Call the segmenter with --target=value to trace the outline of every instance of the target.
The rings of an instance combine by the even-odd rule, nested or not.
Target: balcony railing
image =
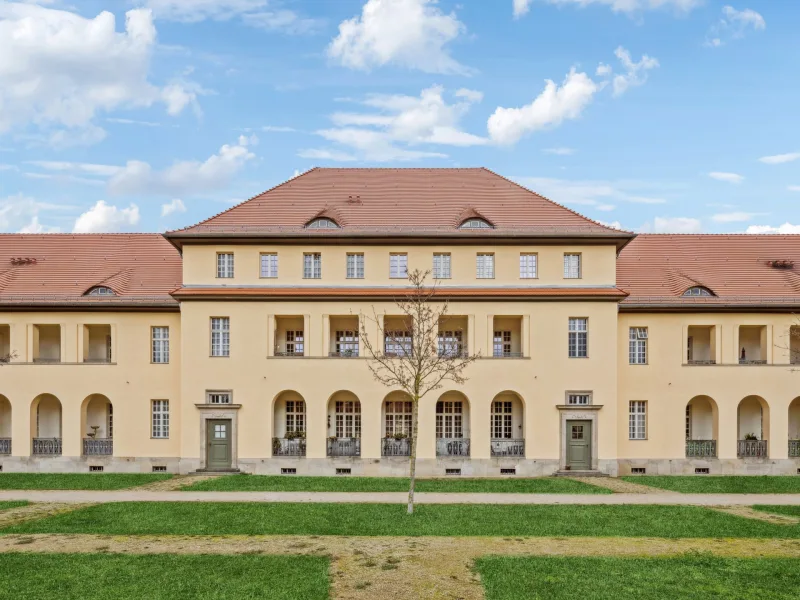
[[[291,439],[283,438],[273,438],[273,444],[272,455],[276,457],[282,456],[297,457],[302,457],[306,456],[306,438],[295,438]]]
[[[459,456],[470,457],[470,438],[438,438],[436,441],[436,452],[437,456]]]
[[[522,352],[494,352],[491,358],[522,358],[523,356]]]
[[[34,358],[33,361],[36,364],[56,364],[61,362],[60,356],[59,358],[47,358],[37,357],[39,358]]]
[[[493,439],[490,444],[491,452],[491,456],[496,457],[525,457],[525,439]]]
[[[788,445],[788,456],[791,458],[800,458],[800,439],[796,439],[794,440],[789,440]]]
[[[411,452],[411,438],[406,438],[398,439],[390,437],[382,439],[382,456],[410,456]]]
[[[279,357],[304,357],[304,351],[290,351],[275,349],[274,356]]]
[[[107,358],[86,358],[82,361],[87,364],[111,364],[111,360]]]
[[[692,365],[716,365],[716,360],[708,359],[710,360],[690,359],[688,361],[687,359],[687,364]]]
[[[767,361],[766,360],[744,359],[739,359],[739,364],[742,365],[766,365]]]
[[[0,438],[0,455],[11,455],[12,442],[11,438]]]
[[[328,355],[335,358],[355,358],[359,357],[359,353],[358,349],[349,349],[351,350],[330,351]]]
[[[717,444],[716,440],[686,440],[686,446],[685,453],[687,458],[716,458],[717,454]]]
[[[62,454],[62,438],[33,438],[33,446],[32,450],[34,455],[46,455],[57,456]]]
[[[83,438],[83,456],[108,456],[113,455],[113,439],[109,438]]]
[[[739,440],[737,443],[737,456],[740,458],[768,458],[768,445],[767,440]]]
[[[332,457],[356,457],[360,456],[361,444],[360,438],[329,438],[327,441],[327,456]]]

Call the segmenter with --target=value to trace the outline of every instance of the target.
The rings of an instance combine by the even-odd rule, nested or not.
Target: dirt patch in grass
[[[718,507],[709,507],[715,510],[728,514],[767,522],[780,525],[796,525],[800,523],[800,517],[796,517],[788,515],[778,514],[755,510],[751,507],[747,506],[720,506]]]
[[[20,507],[8,509],[0,512],[0,529],[11,526],[72,511],[93,505],[89,503],[80,504],[76,503],[31,503]]]
[[[184,488],[209,479],[213,479],[217,477],[222,477],[219,475],[175,475],[170,479],[157,481],[133,488],[138,491],[151,491],[155,492],[172,491],[179,491]]]
[[[633,482],[611,477],[568,477],[568,479],[603,488],[611,491],[615,493],[626,493],[645,494],[662,493],[665,491],[648,486],[643,485]]]

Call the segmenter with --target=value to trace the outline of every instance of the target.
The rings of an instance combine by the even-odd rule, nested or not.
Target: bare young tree
[[[416,270],[408,273],[409,289],[405,295],[394,300],[400,315],[391,318],[400,324],[396,327],[387,328],[383,318],[386,314],[379,316],[374,307],[372,316],[361,314],[359,337],[369,359],[368,366],[376,380],[388,387],[402,389],[410,398],[412,403],[411,444],[409,462],[410,483],[408,499],[408,513],[412,514],[414,509],[419,401],[429,393],[440,388],[446,380],[460,385],[466,381],[463,372],[479,355],[470,355],[462,344],[452,338],[439,342],[440,327],[445,326],[451,331],[460,329],[444,324],[448,319],[448,301],[437,299],[437,285],[425,285],[430,272]],[[366,322],[377,324],[378,340],[370,339]]]

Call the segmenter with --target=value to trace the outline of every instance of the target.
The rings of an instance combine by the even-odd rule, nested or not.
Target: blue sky
[[[744,3],[709,0],[221,0],[0,0],[0,231],[164,231],[197,222],[314,166],[488,167],[595,219],[638,232],[800,232],[800,35],[800,1],[750,0]]]

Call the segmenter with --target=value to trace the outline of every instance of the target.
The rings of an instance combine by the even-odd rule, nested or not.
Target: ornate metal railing
[[[329,438],[327,441],[327,456],[332,457],[355,457],[360,456],[361,444],[360,438]]]
[[[111,360],[107,358],[86,358],[82,361],[87,364],[111,364]]]
[[[496,457],[525,457],[525,439],[493,439],[490,444],[491,452],[491,456]]]
[[[355,358],[359,357],[359,353],[358,349],[349,349],[351,350],[333,351],[329,351],[329,357],[340,358]]]
[[[768,361],[764,360],[743,359],[739,359],[739,364],[742,365],[766,365]]]
[[[436,441],[436,452],[437,456],[470,456],[470,438],[438,438]]]
[[[32,449],[34,455],[62,455],[62,438],[33,438],[33,445]]]
[[[391,437],[382,439],[382,456],[410,456],[411,452],[411,438],[396,439]]]
[[[768,458],[768,445],[767,440],[739,440],[737,443],[737,456],[740,458]]]
[[[520,352],[496,352],[492,354],[492,358],[522,358],[524,355]]]
[[[12,447],[12,442],[11,438],[0,438],[0,455],[10,455]]]
[[[716,365],[716,360],[701,360],[689,359],[686,364],[693,365]]]
[[[716,440],[686,440],[685,454],[687,458],[716,458],[717,454],[717,444]]]
[[[113,439],[107,438],[83,438],[83,456],[92,456],[113,455]]]
[[[280,357],[304,357],[304,351],[288,351],[276,349],[273,356]]]
[[[281,456],[289,456],[302,457],[306,456],[306,438],[295,438],[291,439],[281,438],[273,438],[273,442],[272,455],[276,457]]]
[[[800,458],[800,439],[796,439],[794,440],[789,440],[788,445],[788,456],[791,458]]]

